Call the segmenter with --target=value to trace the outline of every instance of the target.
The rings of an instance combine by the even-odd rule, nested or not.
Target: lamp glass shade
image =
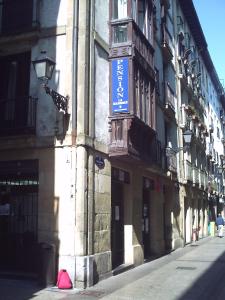
[[[33,63],[36,74],[36,75],[38,79],[45,78],[46,64],[45,62],[37,62]]]
[[[49,80],[50,79],[52,78],[53,70],[54,72],[55,62],[48,60],[46,60],[46,76]]]
[[[186,130],[183,134],[185,144],[190,145],[192,137],[192,131],[188,130]]]
[[[55,63],[53,60],[47,57],[45,57],[41,59],[38,59],[32,62],[36,73],[37,78],[41,80],[49,80],[52,78],[53,70],[54,72]]]

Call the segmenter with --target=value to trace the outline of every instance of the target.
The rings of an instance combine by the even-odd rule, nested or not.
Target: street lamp
[[[191,143],[192,135],[192,131],[191,130],[187,130],[183,133],[183,137],[184,139],[185,145],[189,147]]]
[[[37,59],[33,61],[32,62],[37,78],[42,82],[42,85],[45,90],[46,94],[49,94],[52,98],[55,105],[59,111],[62,110],[67,114],[68,110],[68,104],[69,96],[65,97],[58,93],[52,89],[47,85],[49,79],[50,81],[52,77],[52,76],[55,66],[56,63],[50,58],[46,56],[46,51],[41,51],[41,56]]]
[[[192,138],[192,131],[190,130],[185,130],[187,131],[183,132],[184,143],[184,147],[180,147],[176,149],[175,149],[168,147],[166,149],[167,154],[170,155],[175,152],[176,153],[177,153],[182,150],[185,152],[186,150],[190,148],[190,146]]]

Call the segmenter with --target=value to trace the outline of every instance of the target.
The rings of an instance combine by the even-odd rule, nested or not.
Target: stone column
[[[132,203],[132,209],[130,213],[131,213],[132,219],[132,231],[132,243],[133,249],[131,249],[133,253],[133,261],[134,265],[139,265],[143,263],[144,259],[143,247],[142,236],[142,200],[143,202],[142,195],[142,187],[143,189],[142,180],[142,173],[140,169],[135,169],[137,170],[133,170],[132,177],[131,185],[132,199],[131,197]],[[125,249],[127,255],[127,249],[129,240],[127,240],[125,244],[126,248]],[[127,238],[129,238],[129,235],[127,231],[125,233],[127,234]]]
[[[78,74],[77,79],[77,137],[76,144],[77,148],[76,155],[77,166],[75,184],[76,184],[75,215],[75,275],[76,273],[75,282],[75,286],[78,288],[84,288],[88,285],[92,285],[93,267],[93,260],[91,256],[88,256],[88,229],[90,225],[87,214],[88,210],[88,189],[88,159],[90,151],[88,149],[93,148],[93,142],[89,134],[88,125],[89,115],[89,72],[90,68],[89,64],[90,48],[90,0],[79,1],[79,8],[78,13],[79,17],[78,26],[78,51],[77,70]],[[89,166],[93,164],[90,159]]]

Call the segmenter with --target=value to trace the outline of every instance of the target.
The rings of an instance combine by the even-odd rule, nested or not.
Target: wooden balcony
[[[173,58],[172,45],[172,38],[165,24],[163,24],[162,27],[162,49],[163,59],[165,63],[169,63],[172,59]]]
[[[150,164],[154,164],[160,166],[162,165],[162,155],[161,146],[160,142],[156,140],[156,135],[155,131],[139,119],[133,116],[116,116],[110,118],[111,130],[111,139],[109,147],[109,156],[112,158],[120,159],[132,162],[136,161],[139,162],[144,162]]]
[[[0,108],[1,106],[0,115],[0,135],[3,136],[12,135],[31,134],[35,134],[36,128],[36,111],[37,99],[30,97],[22,97],[14,99],[0,99]]]
[[[151,77],[155,81],[154,60],[154,49],[149,41],[134,21],[135,20],[129,19],[117,20],[111,20],[111,45],[110,49],[109,58],[114,58],[126,56],[131,56],[135,58],[138,62]]]

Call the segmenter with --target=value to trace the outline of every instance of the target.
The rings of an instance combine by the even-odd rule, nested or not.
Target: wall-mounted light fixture
[[[37,59],[33,61],[32,62],[37,77],[42,83],[42,85],[45,90],[46,94],[49,94],[52,98],[55,105],[59,111],[61,110],[65,112],[66,115],[68,112],[68,104],[69,96],[65,97],[58,93],[47,85],[49,79],[50,81],[52,77],[52,76],[55,66],[56,63],[50,58],[46,55],[46,51],[41,51],[41,56]]]
[[[168,147],[166,148],[166,152],[168,156],[172,155],[173,152],[178,153],[178,152],[183,150],[185,152],[190,148],[192,137],[192,132],[191,130],[187,130],[183,132],[184,143],[184,147],[180,147],[176,149]]]

